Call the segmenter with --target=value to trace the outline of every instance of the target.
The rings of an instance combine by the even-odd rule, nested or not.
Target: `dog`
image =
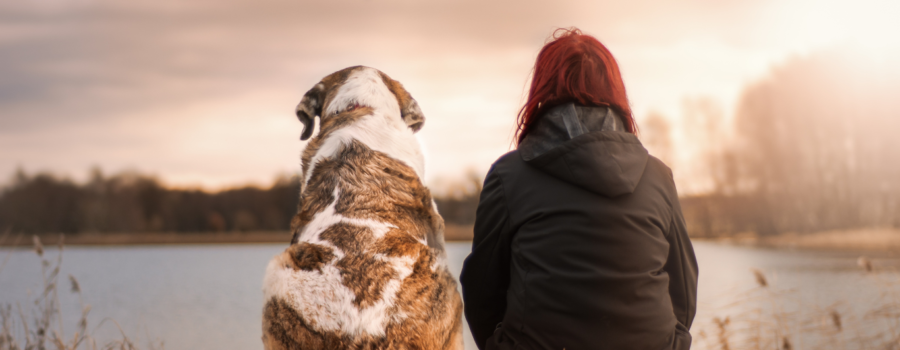
[[[443,236],[444,224],[428,189],[423,185],[424,157],[415,133],[421,129],[425,119],[417,103],[400,83],[374,68],[355,66],[338,71],[324,78],[304,95],[296,110],[297,116],[303,125],[301,140],[308,140],[313,134],[315,117],[319,116],[319,133],[308,142],[302,154],[302,179],[299,208],[291,223],[293,236],[289,247],[269,262],[264,276],[263,342],[267,349],[462,349],[462,302],[453,277],[447,267]]]

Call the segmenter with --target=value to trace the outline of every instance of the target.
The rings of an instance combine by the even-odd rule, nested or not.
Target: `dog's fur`
[[[297,114],[304,126],[301,140],[312,136],[315,116],[320,116],[320,132],[310,140],[302,155],[303,177],[298,212],[292,221],[293,238],[290,247],[269,262],[264,280],[263,341],[266,349],[462,349],[462,305],[455,281],[447,267],[443,239],[444,222],[437,211],[429,191],[423,184],[424,158],[414,133],[422,127],[424,118],[416,103],[399,83],[374,68],[357,66],[338,71],[326,77],[305,94],[297,109]]]

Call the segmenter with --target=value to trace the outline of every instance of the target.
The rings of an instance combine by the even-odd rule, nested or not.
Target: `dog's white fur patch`
[[[362,106],[369,106],[376,110],[389,111],[396,111],[395,116],[400,118],[400,107],[396,97],[384,83],[382,76],[376,69],[368,67],[362,67],[352,71],[342,83],[331,102],[325,108],[323,115],[325,117],[332,115],[345,110],[350,106],[358,104]]]
[[[342,284],[341,271],[333,264],[346,254],[333,244],[320,238],[320,234],[333,225],[343,223],[369,228],[378,237],[383,237],[386,232],[395,226],[382,222],[345,217],[335,212],[335,207],[341,192],[336,188],[334,192],[334,199],[330,205],[315,216],[299,237],[299,241],[325,246],[331,248],[336,258],[318,270],[295,270],[287,263],[290,258],[285,252],[274,257],[269,263],[266,270],[263,289],[265,300],[277,297],[286,301],[306,319],[314,329],[322,331],[339,331],[353,336],[357,336],[364,333],[373,336],[384,336],[387,323],[399,323],[407,317],[401,313],[388,313],[394,307],[396,296],[404,279],[412,273],[414,264],[417,258],[408,256],[390,257],[377,253],[376,258],[388,263],[393,267],[397,277],[389,281],[382,292],[382,298],[369,307],[361,309],[354,305],[355,293]]]
[[[424,179],[424,168],[425,158],[420,144],[414,133],[402,119],[397,98],[386,85],[377,70],[366,66],[352,72],[338,90],[335,96],[326,108],[323,119],[356,104],[373,108],[373,113],[349,125],[333,132],[327,137],[311,160],[308,169],[304,169],[304,188],[308,182],[318,161],[325,158],[329,158],[339,152],[343,145],[349,144],[353,140],[357,140],[371,149],[385,154],[412,167],[420,179]]]
[[[316,214],[299,235],[298,242],[307,242],[311,243],[322,244],[318,239],[319,235],[327,229],[332,226],[339,223],[346,223],[355,226],[369,228],[376,239],[381,238],[391,229],[397,227],[391,224],[369,219],[349,218],[335,213],[335,206],[340,195],[340,190],[336,187],[333,192],[334,201],[321,212]]]

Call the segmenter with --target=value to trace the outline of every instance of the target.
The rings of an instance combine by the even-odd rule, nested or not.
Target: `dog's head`
[[[304,95],[296,110],[297,117],[304,125],[300,140],[306,140],[311,137],[314,127],[314,117],[319,116],[323,121],[334,115],[360,107],[369,107],[388,111],[399,110],[399,118],[414,132],[420,130],[424,123],[424,117],[417,103],[403,87],[400,83],[392,79],[385,74],[373,68],[361,66],[354,66],[332,73],[324,78]]]

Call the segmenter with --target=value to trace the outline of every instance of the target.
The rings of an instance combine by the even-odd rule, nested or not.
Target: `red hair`
[[[538,55],[534,68],[534,72],[527,101],[518,113],[516,138],[519,145],[529,132],[541,113],[554,106],[571,102],[588,106],[606,106],[612,108],[619,116],[628,132],[635,134],[637,130],[627,98],[625,89],[618,66],[615,59],[605,46],[592,36],[583,34],[579,29],[573,27],[569,29],[560,28],[555,31],[550,42],[544,45]]]

